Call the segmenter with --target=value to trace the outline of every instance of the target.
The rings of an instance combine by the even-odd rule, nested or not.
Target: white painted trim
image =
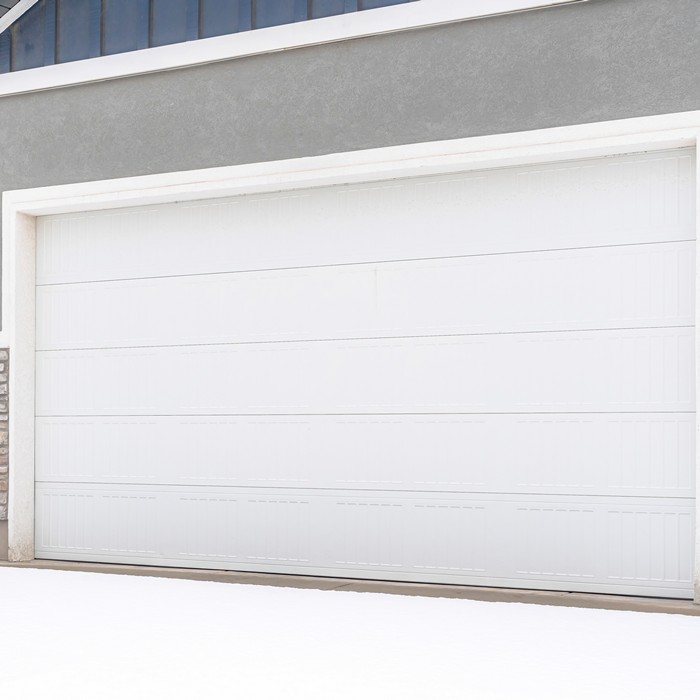
[[[562,5],[584,2],[589,0],[422,0],[412,3],[369,10],[239,33],[126,53],[49,66],[0,75],[0,96],[24,93],[147,73],[162,71],[255,55],[435,25]]]
[[[13,235],[5,237],[4,255],[11,270],[17,271],[3,288],[3,296],[8,295],[8,305],[14,312],[9,322],[10,350],[9,397],[9,436],[10,452],[9,460],[10,468],[8,502],[8,557],[10,561],[23,561],[33,558],[34,546],[34,364],[35,282],[35,218],[15,211],[11,215]],[[12,464],[19,465],[14,475]],[[3,215],[3,230],[5,230],[5,219]]]
[[[0,345],[11,347],[10,395],[10,468],[9,551],[11,560],[19,561],[33,558],[34,480],[34,252],[37,216],[80,211],[202,199],[240,194],[278,191],[346,183],[392,179],[542,162],[567,160],[698,145],[700,138],[700,111],[430,143],[416,144],[280,161],[12,191],[3,193],[3,216],[2,303],[5,328],[0,335]],[[696,541],[695,585],[696,602],[700,604],[700,529]],[[698,459],[697,495],[700,503],[700,463]],[[696,352],[700,352],[700,322],[696,334]],[[695,425],[700,436],[700,421]]]
[[[696,487],[695,532],[696,540],[694,578],[694,603],[700,606],[700,511],[697,506],[700,502],[700,408],[697,404],[700,393],[700,157],[696,157],[696,231],[699,239],[696,245],[696,255],[695,262],[696,266],[695,279],[695,323],[696,327],[695,338],[696,345],[695,349],[696,397]],[[700,135],[698,140],[700,144]]]
[[[21,0],[4,15],[0,19],[0,34],[6,29],[38,2],[38,0]]]

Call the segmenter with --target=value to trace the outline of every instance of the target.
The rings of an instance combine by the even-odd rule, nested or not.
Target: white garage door
[[[37,556],[43,558],[690,597],[694,546],[694,156],[690,151],[667,152],[230,199],[48,217],[40,220],[37,257]]]

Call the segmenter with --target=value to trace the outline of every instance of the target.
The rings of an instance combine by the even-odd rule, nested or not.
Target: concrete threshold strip
[[[26,562],[0,562],[0,567],[4,567],[96,573],[205,581],[234,584],[257,585],[309,589],[380,593],[399,595],[463,599],[480,601],[534,604],[610,610],[676,614],[700,617],[700,606],[688,600],[567,592],[399,582],[307,576],[196,569],[41,560]]]

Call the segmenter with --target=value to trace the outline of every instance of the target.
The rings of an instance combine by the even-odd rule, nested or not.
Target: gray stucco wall
[[[585,3],[356,40],[156,74],[0,99],[0,190],[270,160],[398,144],[454,138],[695,109],[700,109],[700,2],[696,0],[595,0]]]

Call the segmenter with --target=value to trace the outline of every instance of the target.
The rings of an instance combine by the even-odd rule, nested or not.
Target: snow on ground
[[[210,699],[374,699],[577,700],[581,698],[600,700],[698,700],[700,696],[700,617],[608,611],[330,591],[320,591],[83,573],[0,568],[0,699],[5,700],[73,700]]]

